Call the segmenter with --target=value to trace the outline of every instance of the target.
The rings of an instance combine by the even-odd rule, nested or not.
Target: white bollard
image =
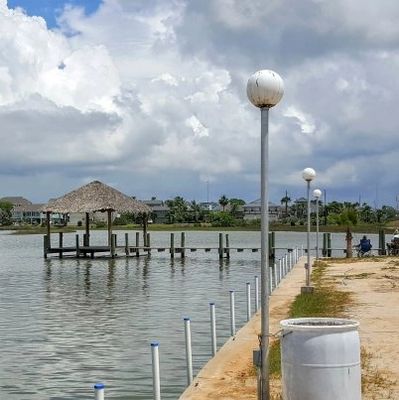
[[[215,303],[210,303],[210,313],[211,333],[211,340],[212,352],[212,356],[215,356],[217,351],[217,346],[216,327],[216,322],[215,307]]]
[[[159,343],[155,342],[153,342],[152,344],[151,342],[152,358],[152,362],[153,384],[153,390],[154,400],[160,400],[161,398],[160,387],[160,377],[159,356]]]
[[[277,288],[278,284],[277,279],[277,265],[275,261],[274,265],[273,272],[274,288]]]
[[[187,379],[188,385],[190,385],[193,379],[193,371],[192,354],[191,333],[191,323],[190,318],[185,317],[184,320],[185,341],[186,347],[186,355],[187,375]]]
[[[246,289],[247,307],[247,321],[249,321],[251,317],[251,289],[250,284],[248,281],[246,284]]]
[[[258,276],[255,276],[255,312],[257,312],[259,308],[259,281]]]
[[[269,295],[271,295],[273,290],[272,272],[272,267],[271,269],[270,264],[268,268],[269,270]]]
[[[105,385],[101,383],[98,383],[94,385],[95,396],[95,400],[104,400],[104,395]]]
[[[235,297],[234,290],[230,290],[230,326],[231,336],[234,336],[235,334],[236,329],[235,324]]]
[[[282,279],[282,259],[279,259],[279,263],[278,274],[279,275],[278,279],[279,285]]]

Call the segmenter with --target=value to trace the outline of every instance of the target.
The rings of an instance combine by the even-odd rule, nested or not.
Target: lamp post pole
[[[321,190],[317,189],[316,188],[313,192],[313,196],[315,197],[316,201],[316,260],[320,259],[319,258],[319,200],[322,194]]]
[[[269,224],[268,205],[268,171],[269,167],[268,156],[268,129],[269,109],[275,105],[281,100],[284,91],[282,78],[275,72],[268,70],[261,70],[252,75],[249,79],[247,85],[247,94],[250,102],[261,110],[261,338],[260,343],[261,363],[261,380],[258,395],[258,399],[263,400],[270,400],[269,381],[268,355],[269,335],[269,269],[268,250],[269,246],[268,239]]]
[[[304,168],[302,175],[307,184],[307,263],[305,264],[306,278],[306,285],[300,289],[302,293],[313,293],[313,288],[310,284],[310,274],[311,270],[310,255],[310,185],[311,181],[315,178],[316,174],[315,170],[311,168]]]

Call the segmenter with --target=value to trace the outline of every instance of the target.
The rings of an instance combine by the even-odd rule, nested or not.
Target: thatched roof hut
[[[89,221],[88,214],[94,212],[107,212],[108,216],[108,245],[111,246],[112,228],[112,212],[128,212],[136,214],[142,213],[147,215],[151,212],[151,208],[141,202],[134,199],[107,185],[98,181],[92,182],[72,191],[57,199],[50,200],[42,209],[47,215],[47,233],[50,237],[50,213],[86,213],[86,235],[84,241],[84,246],[89,246]],[[143,227],[146,231],[146,226]]]
[[[109,186],[98,181],[94,181],[90,183],[70,192],[59,198],[50,201],[44,206],[43,211],[48,212],[60,213],[79,212],[89,213],[98,211],[103,212],[108,211],[140,213],[150,213],[151,209],[147,205],[132,198]]]

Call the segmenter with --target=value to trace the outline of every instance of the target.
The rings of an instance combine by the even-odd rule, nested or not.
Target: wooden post
[[[380,229],[379,232],[379,249],[378,254],[381,255],[385,255],[386,253],[385,246],[386,248],[385,239],[385,231],[382,229]]]
[[[116,239],[116,234],[112,234],[111,237],[111,258],[115,258]]]
[[[151,242],[150,233],[148,232],[146,236],[147,238],[146,245],[148,249],[147,252],[149,254],[151,254]]]
[[[108,245],[111,249],[112,241],[112,210],[107,210],[107,216],[108,234]]]
[[[125,233],[125,252],[126,256],[129,256],[129,244],[128,233]]]
[[[48,249],[48,237],[49,236],[45,235],[43,237],[43,246],[44,258],[47,259]]]
[[[90,219],[89,214],[87,211],[85,214],[85,235],[84,246],[89,246],[90,244],[90,231],[89,233],[90,227]]]
[[[63,258],[63,250],[62,252],[63,244],[63,232],[59,232],[59,247],[60,249],[59,254],[59,258]]]
[[[175,254],[174,239],[174,233],[171,233],[170,236],[170,250],[171,258],[173,259]]]
[[[185,233],[183,232],[181,232],[181,258],[184,258],[185,256]]]
[[[79,240],[79,234],[76,234],[75,238],[76,240],[76,256],[78,259],[80,255]]]
[[[225,237],[226,253],[226,258],[229,259],[230,259],[230,255],[229,240],[229,234],[226,234]]]
[[[347,227],[346,238],[346,258],[352,258],[352,240],[353,238],[350,227]]]
[[[327,256],[330,257],[331,257],[332,253],[331,244],[331,233],[327,233]]]
[[[47,245],[48,249],[51,249],[51,239],[50,216],[51,213],[50,212],[46,212],[46,218],[47,236],[48,240],[47,241]]]
[[[144,247],[148,247],[147,242],[146,243],[147,239],[148,219],[148,215],[147,213],[143,213],[142,224],[143,222],[143,243]]]
[[[224,255],[223,240],[223,234],[221,233],[219,233],[219,259],[222,259]]]
[[[138,232],[136,232],[136,256],[139,257],[140,253],[139,247],[140,245],[140,233]]]
[[[268,235],[269,241],[269,252],[268,256],[270,260],[272,260],[274,259],[275,251],[275,232],[269,232],[269,237]]]
[[[327,233],[323,233],[323,242],[322,253],[323,257],[326,257],[327,255]]]

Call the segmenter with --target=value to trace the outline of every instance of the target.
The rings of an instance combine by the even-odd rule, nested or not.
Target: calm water
[[[191,317],[195,374],[210,357],[211,348],[209,330],[209,302],[216,302],[218,343],[219,348],[229,336],[229,290],[236,289],[236,327],[243,326],[246,317],[245,296],[245,282],[254,280],[254,275],[259,275],[260,253],[232,253],[230,261],[219,262],[217,252],[188,252],[184,261],[177,257],[173,263],[166,253],[155,253],[150,257],[108,260],[42,259],[42,235],[18,236],[0,232],[0,399],[15,400],[72,400],[93,398],[92,386],[96,382],[106,383],[106,399],[127,400],[152,399],[151,354],[150,343],[157,340],[160,344],[162,399],[176,399],[186,386],[183,317]],[[186,236],[186,245],[217,246],[219,234],[206,232],[188,232]],[[260,234],[256,232],[230,232],[230,246],[260,246]],[[306,245],[306,236],[302,233],[282,233],[276,233],[276,247]],[[151,234],[152,245],[167,245],[170,234],[160,232]],[[333,234],[333,247],[344,247],[344,235]],[[93,232],[92,243],[105,243],[106,233]],[[74,234],[66,234],[65,244],[74,244]],[[370,236],[376,248],[378,243],[376,235]],[[361,238],[356,234],[354,244]],[[122,231],[118,236],[123,239]]]

